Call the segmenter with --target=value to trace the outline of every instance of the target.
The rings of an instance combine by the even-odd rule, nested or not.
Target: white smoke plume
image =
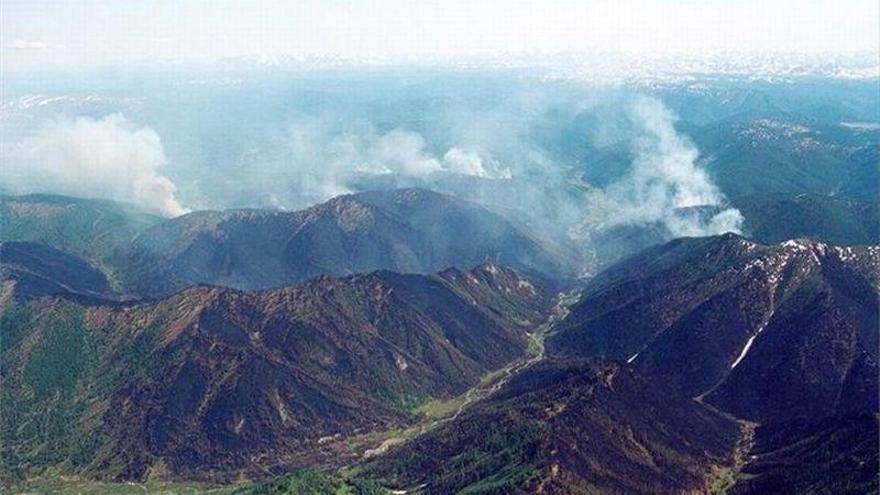
[[[509,179],[513,177],[509,168],[501,169],[497,166],[487,166],[486,161],[479,152],[454,146],[447,151],[443,157],[443,162],[448,171],[459,174],[483,178],[504,179]]]
[[[14,146],[4,160],[2,182],[4,188],[15,193],[48,192],[84,197],[102,197],[132,203],[148,211],[167,216],[177,216],[187,211],[175,197],[176,187],[172,181],[158,172],[167,161],[159,135],[150,128],[136,126],[120,114],[112,114],[100,119],[84,117],[56,121]]]
[[[489,166],[479,152],[455,146],[448,149],[442,157],[436,156],[427,151],[425,139],[418,133],[397,128],[383,135],[376,136],[372,133],[366,137],[363,150],[357,151],[363,158],[351,157],[360,165],[355,169],[362,174],[397,174],[402,176],[421,177],[445,173],[484,178],[507,178],[510,174],[509,170],[499,170]]]
[[[365,178],[389,177],[400,185],[416,185],[427,179],[448,175],[503,179],[510,177],[510,170],[501,168],[483,152],[466,147],[452,146],[441,154],[430,151],[424,138],[420,133],[400,128],[383,133],[368,124],[342,130],[335,128],[332,123],[304,119],[290,126],[287,144],[281,153],[283,164],[280,168],[268,167],[276,177],[285,177],[284,193],[296,202],[289,204],[272,202],[276,206],[297,208],[326,200],[338,195],[358,191],[357,182]],[[265,161],[251,164],[250,171],[265,166]],[[268,188],[278,188],[277,181]]]
[[[658,99],[640,96],[631,106],[629,116],[637,135],[633,143],[635,157],[628,175],[608,187],[606,194],[612,205],[613,210],[608,221],[609,225],[658,223],[665,226],[673,236],[702,236],[741,231],[743,218],[738,210],[726,207],[725,197],[699,165],[699,151],[687,137],[678,134],[674,126],[674,116]],[[709,214],[700,214],[693,211],[695,207],[710,208]]]

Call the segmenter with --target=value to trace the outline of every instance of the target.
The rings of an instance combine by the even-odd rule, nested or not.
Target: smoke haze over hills
[[[421,186],[463,196],[516,216],[536,230],[557,237],[580,238],[591,226],[661,224],[673,235],[704,235],[741,230],[741,219],[705,171],[696,145],[676,131],[674,113],[657,97],[626,88],[605,88],[549,82],[502,73],[477,74],[440,71],[432,81],[401,72],[299,76],[289,80],[257,77],[228,88],[214,80],[195,102],[169,91],[168,83],[156,77],[146,85],[154,91],[133,88],[126,97],[31,97],[32,106],[5,117],[6,170],[0,186],[10,193],[47,192],[121,200],[169,217],[192,209],[242,207],[299,209],[342,194],[377,188]],[[683,207],[708,206],[720,209],[709,218],[681,214]],[[603,160],[616,154],[622,161],[608,168]],[[604,167],[605,181],[587,176]]]

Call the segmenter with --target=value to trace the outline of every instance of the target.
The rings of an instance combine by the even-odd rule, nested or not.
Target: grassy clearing
[[[714,467],[707,484],[707,492],[714,495],[724,495],[732,488],[736,481],[736,471],[732,469],[724,467]]]
[[[545,336],[544,332],[534,332],[529,334],[528,335],[529,339],[528,344],[527,351],[530,356],[536,356],[540,354],[543,350],[544,346],[543,341]]]
[[[434,399],[427,402],[418,407],[415,411],[417,414],[422,415],[429,419],[440,419],[454,414],[465,401],[465,394],[447,399]]]

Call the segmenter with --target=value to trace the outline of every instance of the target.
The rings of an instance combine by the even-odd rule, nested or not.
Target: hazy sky
[[[347,57],[401,58],[429,54],[448,56],[537,51],[598,50],[650,52],[755,51],[817,52],[832,51],[878,51],[879,2],[875,0],[557,0],[432,1],[428,0],[271,0],[249,1],[217,0],[56,0],[1,0],[0,43],[4,65],[99,64],[161,60],[208,61],[247,54],[336,55]]]

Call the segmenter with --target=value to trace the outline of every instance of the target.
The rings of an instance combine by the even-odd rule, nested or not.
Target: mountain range
[[[115,302],[70,292],[42,298],[30,291],[3,308],[3,468],[14,471],[54,465],[105,478],[127,480],[153,477],[223,479],[240,472],[253,476],[307,464],[318,445],[357,434],[407,425],[414,420],[416,407],[430,400],[460,394],[486,374],[526,354],[529,330],[541,323],[549,309],[548,289],[506,268],[487,264],[469,271],[450,269],[434,275],[402,275],[383,271],[341,278],[323,276],[296,287],[250,292],[200,285],[156,301]],[[18,271],[3,272],[4,284],[29,287]]]
[[[880,248],[872,243],[871,203],[807,195],[753,198],[742,203],[751,229],[771,238],[808,228],[845,241],[836,246],[810,237],[767,242],[734,234],[660,241],[651,231],[620,231],[644,251],[612,253],[618,260],[591,278],[576,278],[583,259],[557,242],[545,242],[526,226],[467,201],[417,188],[346,195],[301,211],[236,210],[196,212],[165,220],[117,203],[40,195],[1,198],[0,303],[2,401],[0,471],[4,483],[55,473],[114,482],[189,481],[236,484],[228,489],[249,493],[551,493],[863,493],[877,491],[877,439]]]
[[[322,274],[345,275],[379,269],[406,272],[429,273],[453,266],[465,269],[488,261],[566,283],[572,282],[644,248],[665,242],[671,235],[661,224],[652,224],[599,228],[587,238],[556,232],[534,219],[525,220],[518,210],[497,213],[475,203],[425,189],[410,188],[375,191],[343,196],[297,212],[255,209],[193,212],[173,219],[162,219],[121,203],[50,195],[0,196],[0,240],[38,242],[80,257],[104,273],[116,295],[122,297],[161,297],[194,284],[218,284],[246,290],[284,286]],[[736,197],[733,203],[744,214],[746,235],[760,242],[773,243],[795,238],[807,238],[842,246],[862,246],[880,243],[880,227],[878,202],[842,199],[820,194],[778,194]]]
[[[766,246],[735,235],[675,240],[620,262],[588,282],[568,314],[549,330],[546,360],[517,375],[504,388],[451,423],[366,464],[366,474],[392,487],[429,493],[725,493],[870,493],[878,490],[876,440],[878,436],[877,304],[880,248],[844,248],[801,240]]]
[[[41,242],[81,257],[105,270],[119,295],[164,296],[194,284],[217,284],[243,289],[259,289],[293,284],[321,274],[344,275],[379,269],[407,272],[428,273],[455,266],[467,269],[481,263],[497,263],[560,280],[574,276],[577,259],[541,242],[537,237],[478,205],[423,189],[406,189],[343,196],[301,211],[237,210],[195,212],[164,221],[113,202],[40,195],[4,197],[0,203],[0,224],[3,240]]]

